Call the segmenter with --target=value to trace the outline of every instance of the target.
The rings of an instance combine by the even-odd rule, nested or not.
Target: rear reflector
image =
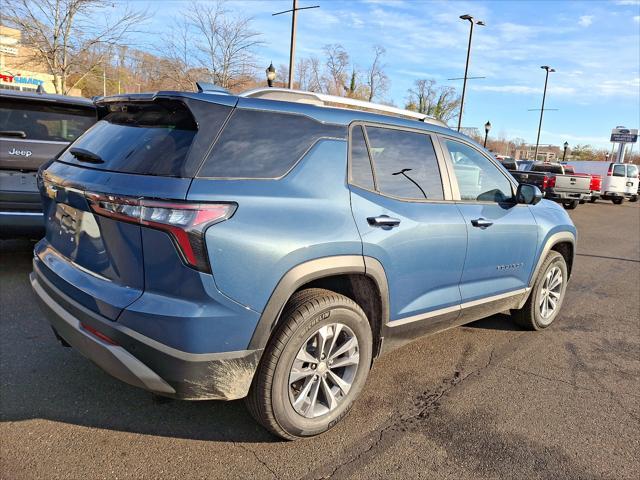
[[[80,323],[81,327],[85,330],[90,333],[104,342],[109,344],[112,345],[118,345],[115,341],[106,335],[100,332],[94,328],[84,323]]]
[[[204,233],[207,227],[230,218],[238,206],[233,203],[195,203],[168,201],[163,201],[96,193],[86,193],[87,198],[94,213],[121,221],[143,225],[147,227],[167,232],[175,243],[182,258],[187,265],[200,271],[211,273],[211,269],[207,254]]]

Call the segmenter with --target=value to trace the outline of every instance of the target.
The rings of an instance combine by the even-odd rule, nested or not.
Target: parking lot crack
[[[368,457],[386,441],[392,442],[396,436],[405,432],[410,428],[412,423],[423,421],[439,408],[440,400],[472,376],[478,376],[486,369],[491,366],[494,359],[495,346],[489,353],[487,360],[482,366],[463,375],[463,367],[455,366],[453,375],[443,380],[445,387],[435,392],[426,391],[419,395],[414,403],[420,408],[410,415],[400,416],[394,414],[378,432],[374,439],[367,447],[345,461],[337,465],[328,473],[318,476],[312,476],[314,471],[304,478],[311,478],[319,480],[335,477],[342,477],[349,474],[348,467],[355,464],[360,460]]]
[[[281,480],[278,474],[253,450],[249,448],[241,443],[236,442],[232,442],[234,446],[236,446],[249,453],[252,454],[255,459],[267,469],[276,480]]]

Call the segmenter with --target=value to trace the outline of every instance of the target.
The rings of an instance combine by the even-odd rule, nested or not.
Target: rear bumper
[[[556,201],[579,200],[583,200],[588,199],[591,195],[591,193],[581,193],[563,192],[547,191],[545,197],[548,199]]]
[[[247,394],[263,350],[252,350],[218,353],[196,354],[176,350],[94,313],[65,295],[40,274],[35,260],[34,269],[30,276],[32,287],[47,318],[59,336],[80,353],[114,377],[131,385],[162,395],[176,398],[194,400],[207,399],[230,400],[242,398]],[[116,344],[111,344],[86,330],[82,325],[86,325],[113,340]]]
[[[41,200],[38,191],[28,192],[21,192],[0,190],[0,231],[2,237],[29,236],[39,238],[44,235],[44,223]]]

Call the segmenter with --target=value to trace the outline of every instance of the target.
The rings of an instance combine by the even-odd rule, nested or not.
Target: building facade
[[[21,45],[21,34],[19,30],[0,25],[0,89],[6,89],[24,91],[36,91],[40,86],[48,93],[55,93],[54,78],[41,63],[35,61],[32,49]],[[81,89],[71,89],[68,95],[81,96]]]

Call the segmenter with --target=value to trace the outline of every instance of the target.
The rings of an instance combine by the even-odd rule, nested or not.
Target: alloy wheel
[[[542,324],[546,325],[550,323],[559,306],[561,298],[563,285],[563,279],[562,270],[557,266],[553,266],[547,273],[542,284],[539,300],[539,310]]]
[[[292,364],[289,375],[289,398],[294,409],[297,413],[307,418],[315,418],[333,411],[344,401],[350,390],[358,369],[359,361],[359,349],[358,340],[353,331],[347,326],[341,323],[334,323],[321,327],[308,337],[301,347]]]

